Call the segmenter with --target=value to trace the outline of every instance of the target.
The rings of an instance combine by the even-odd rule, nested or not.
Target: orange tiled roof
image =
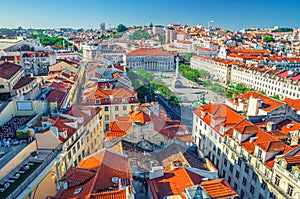
[[[91,194],[91,198],[96,199],[126,199],[128,198],[126,194],[126,189],[122,189],[124,190],[109,191],[111,192],[105,192],[98,194]]]
[[[95,91],[90,91],[84,94],[86,99],[85,99],[83,103],[87,103],[90,104],[90,103],[94,104],[96,99],[100,100],[101,104],[118,104],[122,103],[123,98],[127,99],[126,100],[126,102],[134,103],[138,103],[139,102],[137,98],[136,97],[136,92],[126,89],[122,88],[118,88],[109,90],[102,90],[102,88],[99,88],[97,83],[97,85],[93,86]],[[130,98],[134,97],[133,98],[133,99]],[[88,101],[89,99],[90,101],[90,102]]]
[[[130,118],[131,116],[131,121],[136,122],[140,122],[138,123],[144,124],[148,122],[152,121],[149,115],[145,113],[142,111],[131,111],[130,113],[129,111]]]
[[[234,127],[240,134],[252,134],[257,133],[258,129],[255,125],[251,124],[250,122],[245,119],[244,120]]]
[[[62,178],[61,177],[60,182],[68,182],[68,186],[71,187],[75,186],[79,184],[81,184],[88,180],[89,180],[95,176],[96,172],[96,171],[84,169],[74,167],[70,167],[72,168],[69,168]]]
[[[67,93],[63,91],[54,89],[54,90],[51,91],[49,95],[48,95],[46,99],[48,102],[57,101],[57,104],[59,109],[61,108],[62,104],[67,96]]]
[[[138,49],[125,53],[126,56],[168,56],[173,54],[171,53],[158,48],[141,48],[139,49]]]
[[[259,129],[258,128],[258,133],[254,136],[258,138],[253,141],[254,142],[247,141],[242,143],[242,146],[248,151],[252,153],[254,152],[255,146],[255,145],[259,143],[264,142],[267,140],[272,141],[277,141],[277,139],[273,136],[272,135],[265,132]]]
[[[21,78],[13,88],[14,89],[18,89],[23,87],[29,84],[33,81],[35,80],[35,78],[27,77],[21,77]]]
[[[186,198],[184,194],[183,193],[185,188],[187,188],[196,184],[200,183],[203,177],[190,171],[189,171],[183,167],[181,167],[173,170],[164,174],[164,176],[150,180],[148,180],[148,183],[150,187],[151,192],[155,197],[153,198],[157,198],[160,199],[166,196],[175,195],[181,195],[184,199]]]
[[[256,145],[261,148],[265,151],[275,151],[285,154],[294,149],[278,139],[286,137],[286,135],[281,131],[264,132],[260,127],[264,126],[263,124],[254,126],[251,122],[247,121],[244,117],[235,112],[231,109],[225,105],[215,104],[211,104],[203,106],[199,107],[194,113],[204,121],[208,125],[215,130],[222,136],[225,136],[222,134],[220,134],[220,126],[226,126],[233,127],[226,132],[228,136],[233,136],[233,129],[235,129],[241,133],[246,133],[255,134],[255,139],[251,140],[244,141],[242,144],[243,148],[253,154]],[[274,158],[263,163],[271,169],[274,165]],[[217,126],[212,126],[211,123],[213,119],[221,119],[222,123]],[[270,108],[275,109],[281,106],[283,103],[275,99],[275,105]],[[201,118],[201,113],[203,117],[203,113],[205,113],[203,118]],[[245,100],[249,97],[249,93],[246,99],[241,98]],[[298,127],[294,124],[296,130]],[[263,101],[266,102],[263,97],[262,98]]]
[[[282,101],[286,103],[290,106],[290,107],[297,111],[299,111],[300,109],[300,99],[294,99],[286,98]]]
[[[244,118],[244,117],[235,112],[227,106],[223,104],[207,104],[209,105],[201,106],[196,110],[193,112],[199,117],[201,117],[201,111],[207,112],[202,120],[222,136],[224,136],[224,134],[220,134],[220,126],[230,126],[234,124],[236,124],[245,119]],[[214,126],[211,126],[212,119],[219,119],[224,121],[220,123],[220,124],[213,127]]]
[[[64,117],[60,116],[58,116],[55,120],[55,124],[54,122],[53,126],[57,127],[59,132],[63,132],[66,131],[67,133],[67,137],[65,137],[65,138],[60,135],[59,136],[59,140],[63,142],[63,143],[67,141],[76,131],[76,129],[69,126],[62,122],[64,121],[61,120],[65,119]]]
[[[73,168],[64,175],[61,181],[65,181],[69,182],[69,185],[75,185],[73,186],[69,186],[68,189],[59,191],[59,192],[55,198],[65,199],[66,198],[87,198],[110,199],[126,199],[126,189],[119,187],[129,187],[129,191],[131,191],[132,181],[132,176],[130,170],[130,166],[127,157],[119,153],[107,149],[103,149],[83,159],[79,164],[77,168]],[[120,186],[112,181],[116,176],[121,184]],[[76,189],[81,188],[81,191],[77,194],[73,194]]]
[[[204,182],[201,182],[201,185],[210,197],[213,198],[217,199],[218,198],[233,198],[238,196],[238,195],[232,188],[229,184],[228,182],[227,182],[223,179],[218,179],[216,180],[212,180]]]
[[[239,99],[244,102],[244,101],[248,100],[251,96],[255,98],[259,98],[263,101],[262,102],[267,106],[259,108],[261,109],[268,112],[276,109],[285,104],[281,101],[271,98],[267,96],[254,91],[250,91],[246,93],[238,96],[234,98],[229,99],[230,102],[232,102],[236,99]]]
[[[276,141],[268,141],[257,143],[256,145],[262,149],[263,150],[267,152],[270,151],[283,151],[285,148],[286,144],[283,142],[279,140],[274,140]]]
[[[123,131],[127,133],[131,131],[132,126],[132,122],[128,121],[113,121],[111,124],[111,128],[110,126],[111,131]]]
[[[285,159],[288,163],[289,164],[298,164],[300,161],[300,155],[296,155],[294,156],[289,156],[285,157]]]
[[[300,124],[294,121],[287,119],[277,124],[277,126],[281,131],[283,133],[287,135],[288,134],[293,131],[298,130],[300,130]]]
[[[85,125],[91,121],[95,116],[97,114],[100,112],[101,108],[96,107],[96,108],[84,106],[85,105],[77,105],[73,104],[66,113],[67,114],[68,114],[75,117],[83,117],[84,123]]]
[[[251,54],[259,55],[257,54],[265,55],[269,55],[270,53],[270,51],[265,49],[245,49],[237,48],[234,48],[230,49],[230,52],[235,53],[249,54],[253,55]]]
[[[3,62],[5,63],[0,64],[0,77],[5,79],[9,79],[13,77],[16,73],[22,69],[22,67],[16,64],[8,62]]]

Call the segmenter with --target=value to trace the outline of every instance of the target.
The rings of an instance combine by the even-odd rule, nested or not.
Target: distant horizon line
[[[68,26],[52,27],[26,27],[25,25],[25,27],[21,25],[13,27],[0,27],[0,29],[17,29],[20,27],[23,29],[32,29],[41,30],[50,29],[48,30],[57,29],[64,29],[62,28],[69,29],[100,29],[100,24],[102,23],[99,23],[99,27],[76,27],[72,26],[66,27]],[[223,28],[219,26],[212,26],[212,28],[220,28],[223,30],[228,30],[233,31],[231,30],[237,31],[235,30],[252,29],[271,29],[277,26],[280,28],[285,28],[300,29],[300,27],[287,26],[273,25],[274,26],[258,27],[254,26],[250,27],[236,28],[235,29],[229,28]],[[171,24],[181,24],[182,26],[186,25],[193,26],[201,25],[205,28],[207,28],[207,26],[205,26],[202,24],[191,25],[187,24],[177,23],[170,23],[166,25],[160,24],[153,24],[153,26],[167,26]],[[126,27],[143,26],[148,26],[148,28],[150,24],[146,25],[145,24],[139,25],[127,25],[123,23],[119,23],[125,25]],[[115,26],[111,26],[110,28],[106,28],[106,30],[112,28],[116,28],[119,24]],[[102,22],[106,24],[108,23]]]

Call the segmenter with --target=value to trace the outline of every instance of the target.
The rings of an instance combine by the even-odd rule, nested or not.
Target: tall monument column
[[[175,73],[175,77],[173,78],[177,78],[178,77],[179,63],[179,59],[177,56],[176,60],[176,64]]]
[[[174,79],[172,83],[172,87],[175,88],[181,88],[183,87],[182,83],[179,79],[178,75],[179,67],[179,57],[176,58],[176,63],[175,74]]]

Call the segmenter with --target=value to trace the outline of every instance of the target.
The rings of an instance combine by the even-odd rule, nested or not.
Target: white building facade
[[[230,80],[231,72],[231,64],[233,63],[224,60],[220,60],[202,56],[200,55],[196,55],[191,58],[191,68],[195,69],[204,70],[208,71],[210,73],[210,77],[214,80],[219,81],[222,83],[225,83]]]
[[[174,55],[173,55],[169,52],[156,48],[147,49],[145,48],[139,48],[141,49],[134,50],[124,54],[124,62],[126,67],[135,69],[139,67],[141,67],[149,71],[173,71],[174,69]]]
[[[300,98],[300,89],[299,82],[291,79],[286,78],[284,79],[277,75],[283,71],[279,71],[271,68],[261,68],[253,66],[254,67],[247,67],[233,66],[231,73],[231,81],[235,83],[242,83],[258,91],[263,91],[270,96],[279,95],[280,99],[289,98],[296,99]]]

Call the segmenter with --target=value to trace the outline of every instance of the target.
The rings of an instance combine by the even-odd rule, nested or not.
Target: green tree
[[[153,72],[146,71],[144,68],[140,67],[139,66],[136,70],[136,73],[142,77],[144,79],[148,81],[152,80],[154,76]]]
[[[264,36],[263,38],[263,42],[274,42],[275,41],[273,37],[269,36]]]
[[[210,86],[210,90],[211,90],[216,93],[219,94],[224,94],[225,92],[224,88],[220,85],[216,83],[215,83]]]
[[[23,139],[27,139],[30,135],[30,131],[28,131],[25,133],[22,131],[17,131],[16,134],[17,139],[20,139],[18,140]]]
[[[237,91],[241,91],[241,92],[245,90],[247,88],[245,84],[241,83],[238,83],[235,87],[235,88]]]
[[[196,54],[191,52],[189,54],[188,52],[185,56],[185,60],[189,61],[192,56]]]
[[[186,78],[192,81],[197,82],[199,78],[207,79],[208,75],[209,77],[209,72],[205,70],[192,69],[190,66],[184,64],[180,64],[179,68],[179,72]]]
[[[118,33],[119,32],[123,32],[127,30],[127,27],[125,25],[121,24],[119,24],[116,29]]]
[[[63,38],[57,37],[56,36],[52,37],[51,37],[47,35],[41,34],[39,34],[33,37],[39,39],[40,43],[45,46],[50,46],[54,45],[59,46],[71,46],[74,45],[70,42],[69,42]]]
[[[142,26],[134,26],[136,25],[132,26],[136,29],[142,29]]]
[[[152,21],[149,26],[151,29],[153,26]]]
[[[205,87],[209,87],[211,85],[211,81],[209,80],[204,80],[203,83],[204,88]]]
[[[160,40],[161,44],[165,44],[166,42],[166,35],[162,35],[164,36],[160,36]]]
[[[272,98],[278,100],[280,100],[280,96],[278,95],[272,95],[274,96],[269,96]]]
[[[257,92],[264,95],[266,94],[265,91],[261,90]]]
[[[102,35],[100,39],[105,40],[106,40],[111,36],[109,35]]]
[[[154,36],[150,34],[149,34],[147,30],[146,29],[142,30],[143,29],[139,29],[135,31],[132,35],[132,39],[135,40],[148,39]]]
[[[205,70],[199,70],[199,77],[204,78],[202,79],[207,79],[208,75],[209,77],[209,72]]]
[[[175,105],[179,105],[180,103],[180,98],[177,96],[173,95],[170,97],[170,101],[174,103]]]

